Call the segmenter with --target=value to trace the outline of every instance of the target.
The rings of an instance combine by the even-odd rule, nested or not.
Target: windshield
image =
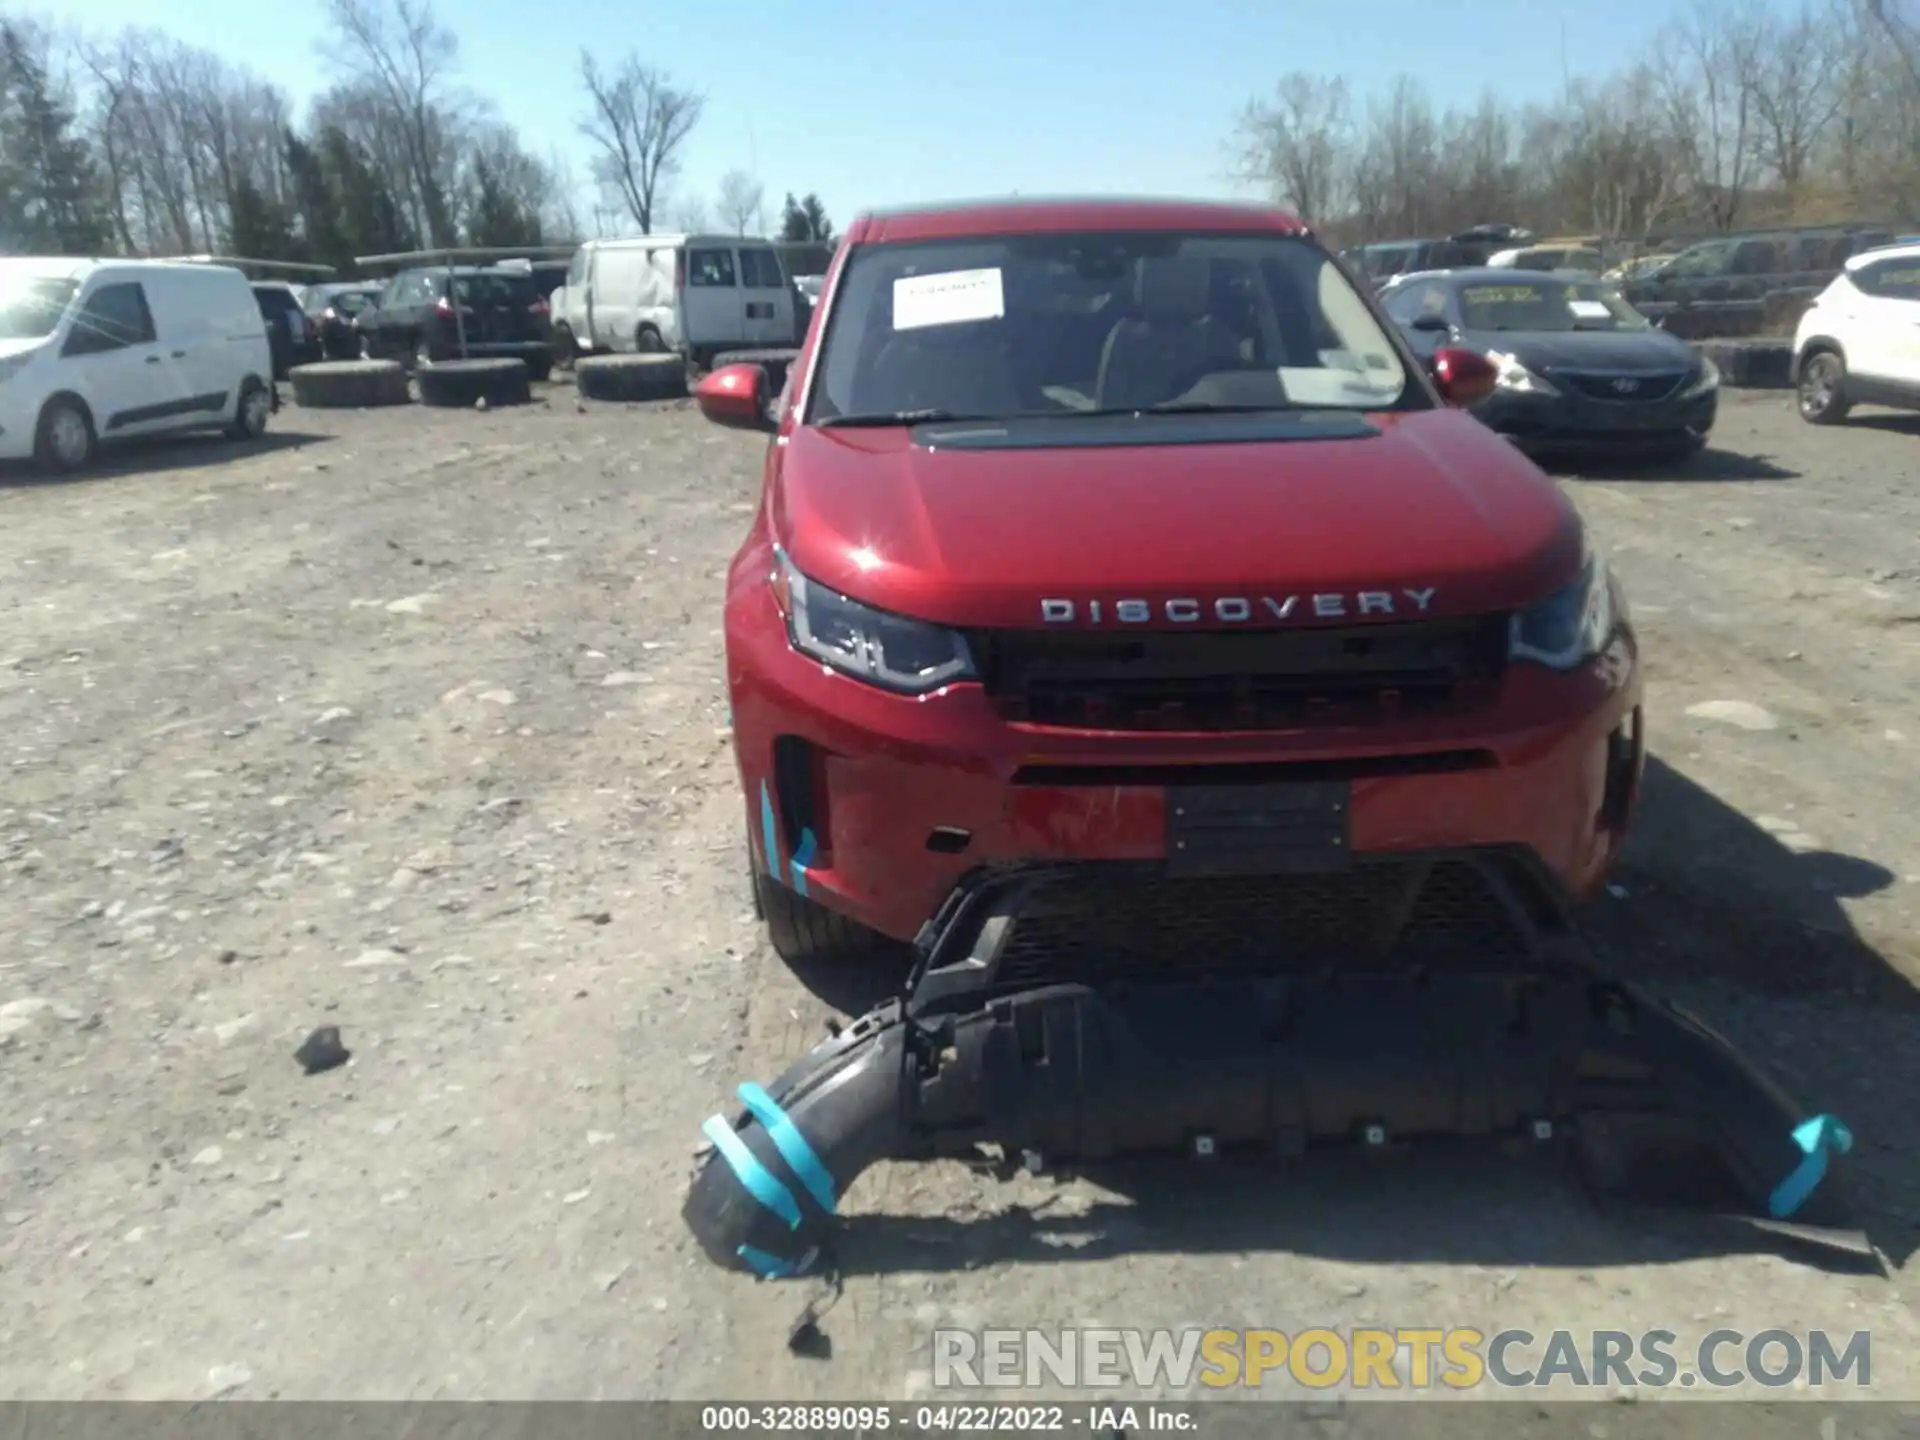
[[[0,339],[13,341],[42,339],[52,334],[68,305],[79,289],[79,282],[68,278],[33,277],[15,280],[0,280]]]
[[[1645,331],[1651,324],[1613,288],[1597,284],[1541,279],[1515,283],[1461,285],[1458,297],[1464,328],[1475,330],[1540,332],[1601,331]]]
[[[808,420],[815,424],[899,415],[921,418],[1003,418],[1146,410],[1382,409],[1427,401],[1369,308],[1331,257],[1309,241],[1285,236],[1125,232],[1000,237],[861,247],[849,255],[826,331]]]

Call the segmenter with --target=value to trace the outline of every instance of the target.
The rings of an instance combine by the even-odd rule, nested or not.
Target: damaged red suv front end
[[[1593,894],[1621,846],[1643,765],[1638,657],[1622,594],[1562,493],[1527,459],[1450,403],[1474,399],[1474,357],[1448,354],[1426,374],[1373,304],[1303,226],[1267,207],[1126,202],[1005,203],[864,217],[847,235],[784,394],[769,406],[757,367],[730,367],[701,383],[710,418],[771,429],[761,507],[729,574],[725,618],[728,683],[758,897],[776,948],[797,963],[915,937],[967,876],[1012,866],[1064,867],[1059,902],[1024,918],[1002,971],[1058,969],[1090,926],[1104,954],[1260,953],[1352,964],[1429,943],[1495,955],[1527,946],[1529,926]]]

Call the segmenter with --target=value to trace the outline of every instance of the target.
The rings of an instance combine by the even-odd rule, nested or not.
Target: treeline
[[[460,83],[458,36],[438,21],[428,0],[326,0],[328,35],[322,59],[332,81],[301,113],[280,87],[157,30],[134,29],[106,38],[84,35],[37,17],[0,12],[0,253],[167,255],[217,253],[324,264],[349,272],[354,256],[448,246],[504,247],[568,244],[598,233],[653,232],[670,220],[692,230],[708,225],[706,205],[679,188],[682,150],[701,118],[703,97],[632,55],[607,69],[582,53],[580,131],[592,148],[592,181],[604,200],[587,224],[578,207],[579,185],[561,157],[531,154],[491,102]],[[728,228],[744,233],[766,228],[762,186],[736,171],[721,180],[716,203]],[[816,197],[788,197],[778,219],[785,238],[831,240],[831,229]]]
[[[1733,0],[1679,14],[1622,74],[1569,80],[1558,103],[1515,108],[1490,91],[1472,108],[1437,108],[1419,80],[1403,76],[1379,94],[1359,98],[1343,79],[1294,72],[1243,112],[1232,139],[1246,175],[1342,243],[1442,235],[1481,223],[1510,221],[1545,234],[1597,234],[1621,238],[1862,220],[1910,225],[1920,220],[1920,0],[1808,0],[1794,12]],[[1486,19],[1490,44],[1515,24],[1538,32],[1553,20],[1519,13]]]

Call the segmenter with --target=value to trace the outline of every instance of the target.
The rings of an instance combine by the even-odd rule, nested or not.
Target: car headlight
[[[1544,378],[1524,365],[1514,356],[1506,352],[1490,351],[1487,357],[1495,366],[1497,374],[1496,382],[1497,388],[1516,393],[1550,396],[1558,395],[1559,391]]]
[[[1721,375],[1717,367],[1710,359],[1702,355],[1698,372],[1681,393],[1681,398],[1695,398],[1717,389],[1721,381]]]
[[[1611,575],[1603,558],[1590,553],[1574,581],[1559,591],[1523,609],[1512,618],[1510,630],[1510,657],[1561,671],[1576,669],[1606,648],[1624,617],[1616,609]]]
[[[841,672],[899,694],[924,695],[960,680],[975,678],[976,672],[964,636],[948,628],[883,612],[812,582],[797,569],[783,552],[776,549],[776,567],[771,579],[786,620],[790,642],[797,651]]]

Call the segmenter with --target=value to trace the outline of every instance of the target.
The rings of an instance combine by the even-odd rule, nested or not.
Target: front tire
[[[1797,407],[1803,420],[1813,425],[1834,425],[1844,421],[1852,405],[1846,394],[1846,368],[1843,358],[1835,351],[1823,349],[1812,352],[1802,362],[1797,380]]]
[[[754,876],[756,903],[774,950],[789,967],[798,968],[869,960],[896,947],[888,938],[805,897],[765,875]]]
[[[265,434],[272,410],[273,396],[258,380],[248,379],[241,387],[234,419],[227,428],[226,433],[229,439],[239,442],[257,441]]]
[[[72,474],[84,469],[93,461],[97,448],[97,438],[90,415],[78,400],[57,397],[43,408],[36,430],[35,457],[40,467],[57,474]]]

